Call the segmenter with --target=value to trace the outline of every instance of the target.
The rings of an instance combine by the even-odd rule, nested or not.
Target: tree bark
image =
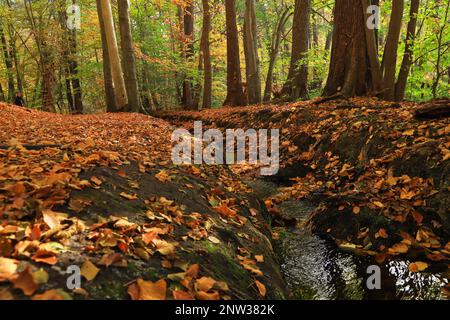
[[[193,0],[189,0],[186,7],[184,11],[183,19],[184,37],[184,44],[185,58],[186,62],[190,62],[194,54],[194,45],[193,41],[194,31],[194,5]],[[192,79],[185,76],[183,83],[183,96],[182,98],[184,107],[187,109],[196,109],[196,106],[194,106],[193,87]]]
[[[118,111],[126,110],[128,104],[128,100],[125,83],[123,75],[122,70],[119,53],[115,31],[112,12],[110,2],[110,0],[100,0],[101,10],[103,18],[103,22],[105,34],[105,38],[108,49],[109,58],[111,66],[111,70],[114,87],[116,95]]]
[[[113,82],[111,68],[111,63],[109,57],[109,53],[107,43],[105,30],[102,11],[101,4],[101,0],[96,0],[100,29],[102,44],[103,69],[104,79],[104,86],[106,101],[106,108],[107,112],[118,112],[117,104],[115,92]]]
[[[378,92],[381,90],[382,84],[381,68],[378,55],[378,49],[375,31],[365,26],[365,33],[367,49],[370,68],[371,75],[372,79],[372,89],[374,92]],[[367,12],[367,8],[371,5],[371,0],[361,0],[362,7],[366,22],[369,17],[370,13]]]
[[[395,86],[396,68],[398,44],[401,30],[404,7],[404,0],[397,0],[392,2],[392,9],[384,53],[382,69],[383,69],[383,97],[387,100],[394,100],[395,94]]]
[[[202,0],[203,12],[203,23],[201,43],[201,48],[203,56],[204,79],[203,88],[203,97],[202,108],[211,108],[212,104],[212,69],[210,48],[209,37],[211,26],[211,15],[210,11],[209,0]]]
[[[307,98],[308,94],[308,64],[306,60],[309,47],[310,23],[311,0],[295,0],[294,19],[292,33],[292,46],[291,61],[287,81],[283,88],[282,95],[290,101],[296,100],[299,98]]]
[[[136,67],[132,38],[129,5],[128,0],[118,0],[118,8],[122,55],[122,61],[126,88],[128,100],[128,106],[127,111],[134,112],[139,112],[141,108],[141,104],[138,87]]]
[[[246,105],[246,99],[243,90],[240,65],[239,48],[238,33],[236,21],[236,15],[235,0],[225,0],[227,36],[227,96],[224,105],[229,106],[241,106]]]
[[[404,100],[407,81],[412,63],[414,42],[416,32],[417,20],[417,15],[419,11],[420,0],[411,0],[408,26],[407,27],[407,33],[405,41],[405,49],[401,66],[395,89],[395,101],[400,101]]]
[[[286,8],[278,22],[276,28],[272,37],[272,41],[270,51],[270,57],[268,70],[267,75],[263,101],[268,102],[271,100],[273,88],[273,74],[275,65],[279,52],[282,34],[283,34],[283,30],[290,16],[289,8]]]
[[[257,39],[256,16],[254,4],[254,0],[245,0],[244,30],[244,47],[246,66],[247,99],[250,104],[256,104],[261,102],[261,82],[259,60],[257,49]]]
[[[8,43],[2,26],[0,26],[0,36],[3,54],[6,70],[7,75],[8,93],[8,99],[9,103],[14,101],[15,91],[15,87],[13,73],[13,66],[12,61],[11,52],[8,47]]]
[[[330,66],[327,82],[323,94],[325,96],[331,96],[338,93],[347,96],[362,96],[367,94],[372,88],[371,72],[370,72],[365,32],[366,24],[365,17],[361,2],[352,0],[336,0],[334,11],[334,24]]]

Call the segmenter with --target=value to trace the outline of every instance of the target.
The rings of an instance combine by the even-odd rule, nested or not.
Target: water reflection
[[[440,273],[411,273],[408,269],[409,262],[398,260],[387,262],[381,266],[381,290],[370,290],[365,286],[368,275],[366,272],[369,265],[376,264],[370,257],[360,257],[338,250],[333,243],[312,234],[308,230],[297,230],[285,231],[278,244],[283,273],[295,298],[302,299],[396,299],[418,300],[422,299],[427,300],[446,299],[441,290],[449,281]],[[289,203],[284,209],[294,210],[299,204]],[[302,213],[306,211],[303,205]]]

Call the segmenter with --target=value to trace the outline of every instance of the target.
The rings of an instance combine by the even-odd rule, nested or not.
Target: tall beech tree
[[[282,13],[277,23],[272,35],[270,48],[269,51],[269,64],[266,79],[263,101],[265,102],[269,102],[272,96],[273,86],[274,71],[276,60],[279,54],[282,37],[284,28],[290,17],[292,15],[289,8],[285,8]]]
[[[209,0],[202,0],[203,16],[203,21],[201,43],[201,49],[202,53],[204,74],[203,91],[203,95],[202,108],[211,108],[212,104],[212,67],[211,58],[210,41],[211,19],[211,14],[210,9]]]
[[[306,98],[308,95],[308,65],[306,60],[309,46],[310,26],[311,0],[295,0],[294,16],[292,32],[292,49],[290,66],[287,81],[283,88],[282,95],[292,101],[301,98]]]
[[[413,51],[414,41],[416,33],[417,19],[418,11],[419,13],[420,0],[411,0],[409,18],[407,29],[407,33],[405,41],[405,48],[398,78],[395,87],[395,100],[400,101],[404,99],[406,86],[408,77],[411,67],[413,59]]]
[[[127,95],[125,82],[122,70],[115,30],[110,0],[100,0],[101,9],[101,13],[103,18],[103,25],[105,34],[105,38],[108,49],[109,60],[111,67],[111,71],[117,102],[117,107],[118,111],[122,111],[126,110],[128,103],[128,99]]]
[[[246,105],[246,98],[244,94],[242,82],[241,70],[240,66],[239,45],[238,32],[236,20],[236,7],[235,0],[225,0],[226,20],[227,52],[227,96],[224,103],[225,106],[241,106]]]
[[[184,58],[188,62],[192,60],[194,55],[194,0],[188,0],[185,7],[181,8],[183,9],[183,44],[182,42]],[[183,88],[182,103],[186,109],[196,109],[197,106],[194,105],[194,94],[193,83],[191,77],[185,76],[183,83]]]
[[[402,22],[404,9],[404,0],[396,0],[392,2],[392,9],[384,52],[382,67],[383,79],[383,97],[387,100],[394,100],[395,94],[396,64],[397,66],[397,55],[399,39],[402,26]]]
[[[118,0],[118,8],[120,32],[122,55],[122,64],[124,73],[124,77],[128,100],[128,104],[127,111],[135,112],[139,112],[141,108],[141,103],[138,88],[135,58],[131,30],[131,25],[129,8],[129,4],[128,0]]]
[[[262,96],[261,88],[260,63],[258,54],[257,31],[257,26],[254,0],[245,0],[245,8],[243,33],[244,37],[243,38],[246,67],[246,80],[247,96],[249,104],[256,104],[261,102],[261,94]]]
[[[115,93],[112,76],[111,65],[107,43],[104,22],[103,18],[101,0],[96,0],[100,30],[102,46],[102,53],[103,59],[102,63],[103,69],[103,75],[104,87],[106,99],[106,108],[107,112],[116,112],[118,108],[117,107],[116,95]]]

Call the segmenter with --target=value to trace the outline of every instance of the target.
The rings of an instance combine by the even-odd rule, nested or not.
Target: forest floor
[[[283,216],[281,207],[285,201],[307,200],[317,204],[305,224],[315,232],[332,238],[341,249],[374,257],[378,263],[400,256],[408,256],[412,262],[409,266],[411,272],[434,270],[448,273],[450,254],[450,183],[450,118],[421,121],[414,119],[415,103],[393,104],[370,99],[352,99],[319,104],[310,101],[281,106],[261,106],[192,112],[168,112],[157,114],[157,118],[134,114],[112,114],[73,116],[51,114],[0,104],[0,213],[0,299],[15,298],[52,299],[76,298],[153,299],[283,299],[289,296],[272,243],[279,235],[272,230],[271,225],[293,225],[303,223],[290,216]],[[257,166],[174,166],[171,161],[171,132],[178,127],[192,129],[194,120],[201,120],[205,128],[279,128],[281,132],[281,171],[271,180],[284,185],[278,193],[261,200],[244,181],[259,178]],[[81,289],[69,290],[66,285],[68,266],[80,265],[83,278]]]

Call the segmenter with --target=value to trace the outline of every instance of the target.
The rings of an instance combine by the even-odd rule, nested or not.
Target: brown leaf
[[[143,279],[138,279],[135,283],[129,286],[128,292],[133,300],[165,300],[166,298],[167,285],[166,280],[162,279],[156,282],[147,281],[141,280]]]
[[[34,279],[32,271],[30,266],[26,266],[28,267],[20,273],[19,274],[17,278],[11,281],[16,289],[21,289],[25,295],[30,296],[37,290],[38,286]]]
[[[211,293],[206,292],[202,291],[197,291],[196,294],[196,298],[199,300],[220,300],[220,297],[219,292],[215,291]]]
[[[86,260],[83,264],[81,268],[81,275],[86,278],[87,281],[92,281],[97,275],[100,270],[100,269],[95,266],[90,260]]]
[[[418,272],[426,270],[428,268],[428,264],[424,262],[418,261],[419,262],[410,263],[408,267],[409,271],[415,273],[413,272]]]
[[[265,297],[266,293],[266,289],[265,285],[260,282],[261,281],[255,280],[255,284],[257,287],[259,292],[262,297]]]
[[[7,280],[9,280],[16,272],[19,261],[18,260],[0,257],[0,282]]]
[[[200,291],[205,291],[205,292],[209,291],[213,287],[216,282],[217,281],[210,277],[202,277],[196,281],[197,289]]]
[[[138,199],[138,196],[136,194],[132,194],[132,195],[125,192],[121,192],[123,193],[120,193],[120,196],[128,200],[134,200]]]
[[[193,296],[189,293],[184,291],[173,290],[175,291],[172,291],[173,296],[175,300],[195,300]]]

